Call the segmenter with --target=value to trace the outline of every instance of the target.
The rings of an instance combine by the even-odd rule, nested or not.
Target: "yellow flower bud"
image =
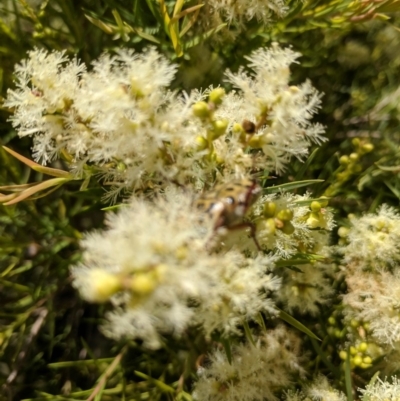
[[[319,212],[321,209],[321,204],[317,201],[313,201],[310,206],[311,210],[314,212]]]
[[[96,302],[105,302],[109,300],[113,295],[122,289],[122,282],[120,278],[115,274],[110,273],[101,269],[94,269],[90,271],[90,277],[89,284],[91,287],[90,295],[87,297],[89,301]]]
[[[283,226],[282,231],[283,232],[288,235],[294,234],[295,228],[291,222],[289,221],[285,221]]]
[[[265,202],[263,208],[263,215],[266,217],[274,217],[276,212],[276,203],[272,202]]]
[[[277,218],[283,221],[290,221],[293,217],[293,211],[289,209],[283,209],[279,211],[277,215]]]
[[[248,144],[249,146],[253,148],[260,148],[262,147],[262,143],[261,136],[254,135],[249,139]]]
[[[269,218],[267,219],[262,221],[262,229],[265,229],[268,233],[268,235],[274,235],[276,231],[275,219],[273,218]]]
[[[365,352],[367,350],[368,346],[369,345],[365,342],[361,342],[358,346],[358,350],[361,352]]]
[[[209,107],[207,103],[203,101],[199,101],[192,106],[192,110],[194,115],[200,118],[206,118],[210,116],[210,112]]]
[[[308,218],[306,222],[307,224],[310,228],[317,228],[320,226],[320,222],[318,214],[312,212]]]
[[[152,292],[154,289],[157,283],[156,279],[149,273],[138,273],[133,277],[131,281],[130,288],[135,294],[143,296],[148,294]]]
[[[364,153],[368,153],[374,150],[374,145],[370,143],[367,143],[363,145],[362,148],[361,148]]]
[[[214,122],[213,123],[213,129],[214,130],[210,131],[210,139],[213,140],[217,139],[218,138],[225,133],[228,126],[228,121],[226,120],[218,120]]]
[[[350,154],[349,157],[352,162],[353,160],[353,162],[358,160],[359,158],[359,154],[354,152]]]
[[[209,97],[209,101],[217,105],[221,104],[223,99],[225,95],[225,90],[222,88],[214,88],[210,93]]]
[[[195,141],[196,141],[196,146],[198,151],[200,151],[208,148],[208,143],[207,139],[201,136],[198,136]]]
[[[349,229],[347,227],[343,227],[343,226],[338,229],[338,233],[339,237],[344,238],[346,238],[349,232]]]

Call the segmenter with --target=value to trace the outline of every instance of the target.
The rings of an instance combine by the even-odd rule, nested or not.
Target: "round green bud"
[[[208,143],[207,139],[201,136],[198,136],[195,141],[196,141],[196,147],[198,151],[204,150],[208,148]]]
[[[192,110],[194,115],[200,118],[206,118],[210,116],[210,111],[209,107],[207,103],[203,101],[199,101],[192,106]]]
[[[352,169],[350,170],[354,173],[360,173],[362,170],[362,166],[359,164],[355,164],[357,165],[354,165]]]
[[[122,172],[126,170],[126,164],[122,162],[119,162],[117,165],[117,170],[121,172]]]
[[[362,361],[363,361],[363,363],[370,365],[372,364],[372,358],[369,356],[365,356]]]
[[[283,232],[288,235],[294,234],[295,228],[291,222],[289,221],[285,221],[283,226],[282,231]]]
[[[248,142],[248,145],[253,148],[261,148],[262,146],[262,141],[261,136],[252,135]]]
[[[314,212],[319,212],[321,210],[321,206],[320,202],[316,201],[313,201],[310,206],[311,210]]]
[[[345,360],[347,359],[347,352],[343,350],[339,352],[339,355],[340,359]]]
[[[224,89],[219,87],[220,88],[216,88],[211,91],[209,97],[209,101],[217,105],[221,104],[223,99],[225,95],[225,91]]]
[[[352,328],[356,328],[360,326],[360,322],[359,321],[355,319],[351,319],[350,324],[350,325]]]
[[[359,160],[359,154],[354,152],[349,155],[350,160],[354,162],[355,161]]]
[[[352,142],[352,145],[356,147],[360,145],[360,139],[358,138],[353,138],[351,142]]]
[[[346,238],[348,236],[349,230],[347,227],[343,227],[343,226],[338,229],[338,233],[339,237],[344,238]]]
[[[365,352],[368,348],[368,344],[365,342],[361,342],[358,346],[358,350],[361,352]]]
[[[212,139],[214,140],[216,139],[225,133],[228,126],[228,120],[218,120],[213,122]]]
[[[373,365],[371,364],[361,363],[359,367],[362,369],[367,369],[371,367]],[[389,401],[388,399],[387,401]]]
[[[284,221],[290,221],[293,217],[293,211],[289,209],[283,209],[279,211],[276,217],[281,220]]]
[[[341,338],[342,336],[342,334],[341,330],[337,329],[335,329],[334,334],[334,336],[337,338]]]
[[[91,276],[90,285],[91,289],[91,293],[89,297],[91,302],[105,302],[109,300],[113,295],[122,289],[122,283],[121,278],[116,275],[105,271],[100,269],[94,269],[90,271]]]
[[[276,231],[276,227],[275,220],[274,218],[269,218],[264,221],[264,227],[268,232],[268,234],[273,235],[274,235]]]
[[[152,275],[148,273],[139,273],[134,276],[131,281],[130,289],[136,294],[141,296],[146,295],[152,292],[157,284],[157,280]]]
[[[341,165],[345,165],[349,164],[350,160],[348,156],[346,155],[344,155],[339,158],[339,162]]]
[[[311,228],[318,228],[320,225],[319,215],[317,213],[311,212],[307,220],[306,221],[307,225]]]
[[[265,202],[263,208],[263,215],[266,217],[274,217],[276,212],[276,203],[272,202]]]
[[[354,346],[350,346],[350,349],[349,350],[351,355],[353,356],[357,354],[358,352],[358,351]]]
[[[333,326],[336,325],[336,319],[332,316],[331,315],[328,319],[328,323]]]
[[[236,133],[240,133],[244,132],[244,131],[241,124],[237,123],[234,123],[232,129],[233,132]]]
[[[364,153],[368,153],[374,150],[374,145],[370,143],[367,143],[362,146],[362,151],[363,149]]]
[[[356,355],[352,360],[352,361],[355,366],[359,366],[363,363],[362,358],[360,355]]]

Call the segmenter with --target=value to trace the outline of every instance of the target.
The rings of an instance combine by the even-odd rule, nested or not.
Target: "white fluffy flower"
[[[343,298],[343,303],[346,307],[344,311],[347,320],[354,319],[361,322],[367,322],[369,327],[369,331],[374,339],[378,344],[387,344],[393,347],[399,344],[400,340],[400,273],[397,271],[393,274],[387,271],[377,272],[364,272],[357,270],[351,273],[347,272],[346,277],[346,281],[348,288],[348,292]]]
[[[236,345],[232,350],[232,360],[230,364],[224,351],[217,349],[206,358],[210,361],[198,370],[199,378],[194,387],[193,398],[197,401],[249,401],[276,400],[275,393],[289,385],[293,373],[303,373],[298,356],[300,343],[298,338],[282,326],[265,333],[258,339],[256,346],[249,344]]]
[[[320,96],[308,81],[299,86],[289,86],[290,71],[289,66],[296,61],[300,54],[288,48],[282,49],[275,43],[270,49],[260,49],[254,52],[247,58],[250,62],[249,66],[254,72],[249,75],[242,67],[236,75],[228,71],[227,80],[239,89],[239,99],[235,100],[234,104],[238,105],[230,111],[235,114],[236,120],[241,121],[246,119],[254,122],[258,129],[254,136],[253,141],[258,143],[264,154],[264,164],[281,173],[292,156],[302,159],[307,155],[311,143],[319,144],[327,139],[323,137],[324,129],[320,124],[311,124],[310,120],[312,116],[320,106]]]
[[[29,58],[16,67],[17,90],[9,91],[5,106],[14,108],[13,124],[18,130],[20,136],[30,135],[34,137],[33,156],[45,164],[62,154],[78,176],[100,174],[107,185],[113,186],[109,196],[122,190],[143,190],[178,182],[185,185],[208,181],[212,177],[225,180],[246,176],[254,169],[274,169],[280,174],[292,157],[305,158],[312,143],[324,141],[322,126],[309,123],[312,115],[319,106],[320,97],[308,82],[298,86],[289,86],[289,66],[300,55],[289,49],[281,49],[275,44],[271,49],[259,49],[248,58],[253,72],[249,76],[242,68],[238,74],[227,73],[228,79],[238,90],[219,98],[216,104],[211,99],[212,87],[203,92],[195,91],[189,94],[170,91],[169,87],[176,73],[176,66],[172,65],[153,48],[138,54],[130,50],[117,50],[115,55],[103,54],[93,65],[93,69],[89,71],[75,59],[70,60],[61,52],[48,53],[42,50],[35,50],[29,53]],[[245,120],[255,122],[255,132],[246,132],[242,127]],[[193,108],[200,103],[205,107],[204,115],[194,115]]]
[[[362,401],[398,401],[400,398],[400,380],[396,377],[392,377],[390,381],[384,381],[379,378],[377,378],[368,384],[365,389],[358,389],[362,394]]]
[[[230,23],[238,23],[253,19],[261,20],[265,23],[269,22],[273,13],[280,17],[282,17],[287,11],[284,1],[280,0],[207,0],[205,3],[211,7],[211,12],[216,12],[220,14],[222,18]]]
[[[331,387],[326,377],[319,375],[313,382],[313,383],[300,392],[295,392],[291,391],[287,393],[285,397],[285,401],[346,401],[347,399],[345,394]]]
[[[306,265],[301,265],[298,267],[300,271],[296,271],[286,268],[281,279],[283,284],[280,291],[276,292],[276,298],[285,305],[285,310],[291,312],[298,311],[301,313],[309,313],[315,315],[320,312],[320,306],[327,304],[334,291],[332,287],[332,281],[328,277],[330,270],[332,270],[332,265],[317,263]]]
[[[279,288],[279,281],[267,272],[274,266],[272,257],[248,259],[236,251],[212,254],[208,250],[209,242],[214,233],[211,222],[194,210],[191,195],[170,190],[165,197],[160,197],[152,202],[139,199],[133,200],[117,214],[109,215],[107,231],[87,235],[82,244],[85,250],[82,264],[73,269],[74,284],[80,291],[82,296],[90,301],[105,301],[111,298],[116,309],[108,314],[108,323],[104,329],[107,335],[116,338],[124,336],[142,339],[148,347],[155,348],[160,345],[160,335],[171,334],[178,336],[189,326],[200,325],[209,336],[214,330],[228,334],[238,331],[236,326],[254,318],[262,311],[274,312],[274,305],[268,295]]]
[[[344,258],[345,262],[355,265],[364,270],[386,269],[400,262],[400,254],[399,250],[400,238],[400,215],[391,207],[384,205],[379,208],[376,214],[367,214],[359,218],[352,219],[351,223],[352,225],[347,236],[348,245],[343,248]]]

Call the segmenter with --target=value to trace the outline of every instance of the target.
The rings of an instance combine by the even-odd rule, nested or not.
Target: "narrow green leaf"
[[[296,254],[290,259],[282,259],[275,263],[276,268],[277,267],[283,267],[295,265],[301,265],[308,264],[312,263],[316,261],[322,261],[327,259],[326,257],[321,255],[315,254]]]
[[[347,398],[348,401],[353,401],[352,381],[351,375],[350,358],[350,351],[348,348],[347,352],[347,356],[345,361],[344,362],[345,383]]]
[[[145,32],[145,31],[140,28],[134,28],[134,32],[139,36],[146,40],[150,41],[157,44],[160,44],[160,41],[154,37],[154,36],[150,34]]]
[[[156,8],[153,0],[145,0],[151,12],[155,18],[159,21],[160,21],[160,16],[157,9]]]
[[[324,352],[320,346],[317,341],[312,338],[311,337],[311,342],[315,350],[328,369],[335,375],[338,379],[342,377],[342,373],[340,369],[339,370],[337,366],[333,365],[331,361],[327,358],[327,356],[326,352]]]
[[[311,338],[321,341],[313,332],[297,320],[288,314],[284,311],[278,308],[279,312],[279,318],[280,318],[285,321],[289,324],[306,334]]]
[[[295,177],[295,181],[298,181],[302,179],[306,171],[315,157],[320,148],[316,148],[309,156],[305,163],[302,166],[298,172]]]
[[[95,359],[97,360],[91,359],[87,360],[67,361],[51,363],[46,365],[48,367],[52,369],[71,368],[81,366],[94,366],[99,363],[108,363],[112,362],[115,358],[102,358],[100,359]]]
[[[13,156],[32,169],[41,173],[49,175],[55,177],[64,178],[71,177],[70,173],[66,171],[58,169],[50,168],[41,165],[21,155],[16,152],[5,146],[3,146],[4,151],[5,150]]]
[[[384,183],[395,196],[399,199],[400,199],[400,190],[393,186],[388,180],[383,180]]]
[[[294,203],[299,206],[310,206],[312,202],[316,201],[319,202],[329,202],[330,197],[323,196],[322,197],[310,199],[304,200],[295,201]]]
[[[311,180],[297,181],[289,183],[287,183],[275,186],[266,188],[265,187],[264,192],[269,193],[274,193],[282,191],[290,191],[298,188],[307,186],[324,182],[324,180],[318,179],[314,179],[316,180]]]
[[[91,177],[89,174],[84,180],[81,185],[79,190],[81,191],[85,191],[87,189],[90,182]]]
[[[174,17],[180,13],[184,4],[185,0],[176,0],[173,12],[173,15]]]
[[[226,26],[227,26],[227,23],[224,23],[200,35],[198,35],[183,44],[183,47],[185,50],[195,46],[200,43],[204,41],[213,35],[218,32]]]
[[[261,312],[259,313],[258,313],[257,317],[257,321],[263,329],[264,331],[268,331],[267,330],[265,323],[264,318]]]
[[[198,10],[204,6],[204,4],[200,4],[186,9],[178,14],[173,16],[171,19],[171,22],[175,22],[191,13],[192,13]]]
[[[379,168],[381,170],[391,172],[396,172],[394,173],[400,172],[400,166],[384,166],[377,164],[376,163],[377,168]]]
[[[126,206],[126,204],[117,204],[119,205],[114,205],[102,208],[100,209],[103,211],[112,211],[117,210],[121,207]]]
[[[170,393],[174,393],[175,391],[175,389],[161,381],[153,378],[150,376],[146,375],[146,374],[135,370],[134,373],[138,376],[154,384],[161,390],[164,392]]]
[[[256,346],[255,342],[252,335],[250,328],[247,321],[244,321],[243,325],[245,332],[246,336],[250,342],[253,346]]]
[[[230,338],[221,338],[220,341],[224,348],[229,364],[232,364],[232,356],[231,345],[229,339]]]
[[[40,191],[53,187],[59,186],[69,181],[68,179],[62,178],[55,178],[44,181],[30,188],[23,191],[16,197],[10,201],[3,203],[7,206],[12,205],[28,198]]]
[[[87,14],[84,14],[84,15],[91,23],[99,28],[104,32],[109,35],[114,33],[114,30],[112,25],[111,24],[107,24],[102,21]]]

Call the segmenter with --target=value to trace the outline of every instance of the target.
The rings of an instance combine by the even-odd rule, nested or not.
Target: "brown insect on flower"
[[[203,194],[196,200],[195,205],[200,211],[207,213],[214,222],[214,229],[217,233],[222,228],[229,230],[233,230],[246,228],[250,228],[250,234],[258,250],[261,251],[261,248],[255,236],[255,225],[249,222],[244,221],[245,215],[261,194],[262,189],[255,180],[247,179],[242,179],[228,183],[218,185],[210,191]]]

